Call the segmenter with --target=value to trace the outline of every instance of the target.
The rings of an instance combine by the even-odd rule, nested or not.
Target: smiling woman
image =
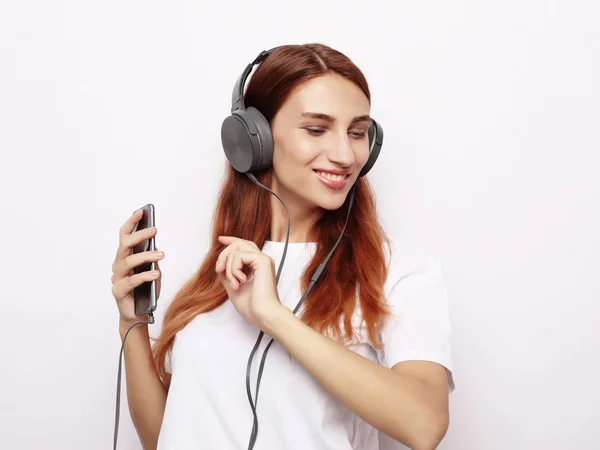
[[[224,149],[230,164],[217,201],[212,232],[212,246],[195,275],[179,291],[165,312],[162,330],[152,350],[156,373],[168,393],[159,430],[155,421],[145,421],[141,400],[130,399],[130,408],[137,413],[136,429],[149,449],[158,443],[158,449],[213,448],[236,450],[245,448],[276,449],[377,450],[379,431],[414,449],[432,449],[442,440],[448,425],[448,392],[454,387],[451,369],[449,314],[441,266],[436,260],[390,240],[379,223],[373,191],[365,177],[377,159],[384,135],[381,126],[370,117],[370,89],[361,71],[343,54],[322,44],[287,45],[261,54],[244,72],[233,90],[232,115],[225,119],[222,132]],[[247,360],[260,346],[263,332],[273,340],[260,350],[261,364]],[[257,62],[259,66],[243,92],[245,80]],[[250,387],[250,380],[262,381],[258,406],[258,386]],[[279,264],[286,258],[285,271]]]

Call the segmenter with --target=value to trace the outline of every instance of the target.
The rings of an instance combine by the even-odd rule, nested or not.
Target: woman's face
[[[304,83],[296,88],[274,117],[271,123],[274,141],[273,167],[274,177],[272,189],[296,210],[309,212],[317,208],[335,210],[342,206],[350,189],[358,177],[369,156],[368,128],[370,124],[370,107],[368,99],[357,85],[337,74],[326,74]]]

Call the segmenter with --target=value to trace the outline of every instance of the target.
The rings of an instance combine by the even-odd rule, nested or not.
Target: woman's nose
[[[328,156],[331,161],[344,166],[349,166],[353,163],[355,158],[354,153],[350,144],[349,139],[345,132],[332,147],[330,151]]]

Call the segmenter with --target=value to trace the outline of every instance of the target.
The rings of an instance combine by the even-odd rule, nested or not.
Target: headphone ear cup
[[[224,119],[221,129],[221,142],[227,159],[234,169],[239,172],[244,173],[251,169],[253,160],[252,149],[252,142],[251,135],[248,130],[248,127],[241,115],[237,111]]]
[[[369,141],[369,146],[370,150],[369,157],[366,163],[363,167],[358,177],[364,177],[371,169],[374,165],[378,157],[382,147],[384,134],[383,129],[380,124],[373,119],[371,119],[371,124],[368,131]]]
[[[273,146],[273,141],[270,126],[265,117],[256,108],[250,107],[245,110],[236,110],[223,121],[221,129],[221,139],[223,148],[227,158],[234,169],[241,173],[253,172],[267,169],[272,164]]]
[[[245,110],[249,120],[254,126],[258,140],[259,154],[259,158],[254,169],[256,171],[262,171],[272,167],[274,144],[271,127],[268,121],[260,111],[253,107],[249,107]]]

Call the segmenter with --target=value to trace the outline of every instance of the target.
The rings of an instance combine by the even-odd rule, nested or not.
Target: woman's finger
[[[217,271],[225,269],[226,265],[226,261],[230,254],[235,251],[242,250],[247,250],[248,246],[238,239],[238,240],[229,244],[226,244],[226,246],[221,252],[217,260],[216,267],[215,265]]]
[[[120,235],[119,247],[118,247],[116,255],[116,259],[123,259],[133,253],[133,247],[145,240],[149,239],[156,236],[157,232],[157,227],[150,227],[142,230],[137,231],[132,234],[126,234]]]
[[[218,260],[217,258],[216,269],[218,271],[225,270],[227,266],[227,261],[231,253],[236,250],[236,246],[234,245],[229,245],[223,249],[219,255]]]
[[[140,210],[135,211],[119,229],[119,236],[121,237],[132,234],[132,233],[136,226],[143,216],[142,209],[138,209]]]
[[[233,288],[236,289],[239,287],[239,282],[233,274],[234,270],[240,268],[236,266],[240,263],[236,262],[238,258],[238,251],[233,251],[235,252],[230,253],[227,260],[226,275],[228,279],[229,279],[231,283]]]
[[[234,276],[239,286],[244,280],[246,278],[243,272],[244,264],[240,256],[241,251],[237,251],[233,254],[235,255],[232,262],[232,276]]]
[[[121,299],[128,295],[132,290],[140,285],[145,282],[150,281],[156,280],[160,277],[160,272],[156,271],[145,271],[126,278],[123,278],[114,283],[112,289],[113,294],[116,299]]]
[[[246,282],[247,280],[247,278],[245,274],[242,270],[238,269],[237,268],[234,272],[236,275],[236,277],[242,284]]]
[[[141,208],[131,215],[123,225],[119,229],[119,245],[116,252],[115,258],[116,260],[124,258],[123,251],[127,249],[124,248],[123,242],[127,235],[131,234],[135,228],[137,223],[140,221],[143,215]],[[113,270],[114,273],[114,267]]]
[[[164,252],[162,255],[157,251],[148,251],[131,255],[123,259],[115,261],[113,265],[113,274],[116,279],[127,277],[133,269],[145,263],[155,262],[156,268],[158,268],[158,261],[164,258]]]
[[[247,249],[251,251],[260,251],[257,245],[252,241],[246,240],[232,236],[219,236],[218,241],[226,245],[236,244],[240,250]]]
[[[231,261],[231,254],[228,254],[223,261],[222,264],[224,267],[223,271],[224,273],[225,278],[230,282],[231,286],[235,289],[235,287],[229,275],[229,268]]]

